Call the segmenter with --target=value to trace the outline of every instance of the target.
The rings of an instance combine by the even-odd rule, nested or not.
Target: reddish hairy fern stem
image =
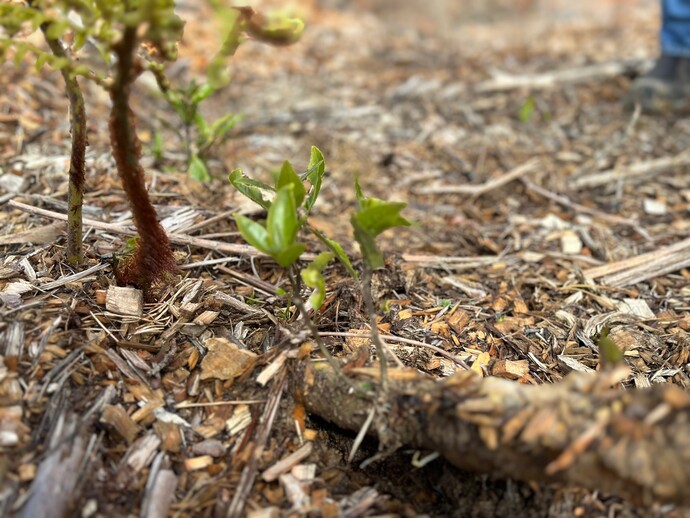
[[[133,255],[116,268],[116,278],[119,284],[131,284],[148,291],[154,284],[166,282],[177,270],[174,258],[167,235],[159,222],[155,209],[151,203],[145,185],[144,170],[140,163],[141,151],[141,144],[135,130],[135,117],[129,105],[131,85],[141,70],[134,58],[137,42],[136,27],[129,27],[124,30],[122,39],[114,49],[118,59],[114,80],[111,90],[112,107],[109,123],[109,127],[112,150],[118,172],[131,207],[137,229],[140,237]]]

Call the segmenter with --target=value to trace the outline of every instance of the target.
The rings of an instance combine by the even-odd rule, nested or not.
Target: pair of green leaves
[[[325,295],[325,289],[321,271],[333,257],[337,258],[356,280],[358,275],[340,244],[308,225],[307,219],[319,195],[325,170],[323,154],[313,146],[307,172],[299,176],[287,160],[283,165],[274,186],[244,176],[239,168],[231,172],[230,181],[236,189],[268,212],[265,226],[242,215],[235,216],[240,233],[247,242],[272,258],[280,265],[287,268],[293,265],[305,249],[305,245],[297,241],[299,230],[305,228],[322,241],[330,251],[317,257],[314,262],[302,271],[302,277],[305,283],[315,290],[310,301],[315,309],[321,304]],[[359,208],[351,217],[355,238],[360,247],[365,262],[371,270],[384,266],[383,254],[376,244],[376,239],[382,232],[398,226],[408,226],[412,224],[399,214],[407,204],[398,202],[391,202],[364,196],[359,181],[354,181]],[[265,198],[264,193],[275,192],[273,200]],[[310,184],[309,189],[305,185],[305,181]]]
[[[298,195],[295,191],[294,185],[288,184],[277,189],[275,197],[268,210],[268,215],[265,226],[239,214],[235,216],[239,231],[247,242],[262,252],[270,256],[281,266],[286,268],[292,265],[299,257],[307,246],[296,240],[301,223],[297,211],[296,199]]]
[[[304,203],[304,208],[306,212],[305,219],[311,211],[319,195],[325,170],[325,164],[323,155],[319,149],[312,146],[310,159],[307,172],[299,177],[290,163],[286,161],[283,165],[274,186],[244,176],[241,170],[237,169],[232,171],[230,175],[230,181],[235,188],[245,196],[266,210],[269,210],[273,202],[264,198],[264,192],[276,192],[285,186],[292,186],[295,199],[295,206],[299,207]],[[304,184],[305,180],[312,185],[308,192]]]
[[[398,202],[389,202],[384,200],[364,196],[359,181],[355,180],[356,195],[359,207],[358,211],[351,215],[351,224],[354,230],[354,236],[359,245],[365,263],[373,270],[383,267],[384,263],[383,254],[376,243],[376,238],[384,231],[397,227],[412,225],[409,221],[401,216],[400,212],[406,207],[406,203]]]
[[[245,240],[260,251],[268,255],[282,267],[289,268],[296,262],[307,246],[297,240],[299,231],[306,224],[307,218],[317,200],[325,170],[323,155],[317,147],[312,147],[308,171],[300,177],[288,161],[283,164],[274,186],[245,177],[239,169],[232,171],[230,181],[235,188],[267,211],[267,217],[265,225],[238,214],[235,218],[240,232]],[[325,282],[322,275],[322,271],[333,257],[350,262],[340,246],[336,242],[337,248],[330,246],[332,251],[319,254],[309,266],[301,271],[301,276],[305,284],[314,290],[309,300],[312,307],[316,309],[321,306],[325,298]],[[271,201],[264,197],[264,192],[275,192],[275,197]],[[311,184],[308,189],[305,185],[306,180]]]

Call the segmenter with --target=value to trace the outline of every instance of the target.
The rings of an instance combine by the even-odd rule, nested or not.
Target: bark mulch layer
[[[157,302],[145,303],[136,290],[114,286],[112,258],[136,232],[107,144],[107,98],[87,86],[89,136],[85,206],[85,265],[74,271],[65,263],[65,221],[69,143],[67,110],[59,76],[4,66],[0,79],[0,250],[0,514],[24,516],[453,516],[688,516],[690,477],[690,120],[682,114],[653,116],[621,106],[631,79],[647,68],[656,52],[656,11],[638,4],[598,23],[587,19],[544,26],[538,17],[463,22],[456,32],[444,18],[387,20],[386,9],[320,7],[304,1],[308,29],[298,45],[279,49],[245,43],[231,64],[233,83],[210,101],[209,117],[235,111],[245,117],[210,162],[214,179],[202,185],[181,172],[185,151],[169,125],[176,124],[143,77],[135,91],[140,135],[147,144],[159,130],[167,143],[162,157],[146,159],[149,192],[175,248],[181,274]],[[325,271],[329,295],[314,319],[333,355],[342,363],[344,376],[329,369],[282,295],[288,280],[278,267],[242,243],[231,214],[263,215],[230,187],[226,172],[239,166],[252,177],[267,179],[285,158],[304,170],[312,144],[324,151],[328,172],[311,223],[359,257],[348,230],[356,175],[369,195],[408,202],[405,215],[417,225],[383,236],[387,265],[373,278],[379,328],[391,355],[388,382],[383,386],[358,285],[337,265]],[[201,73],[209,59],[209,16],[199,16],[186,32],[181,74]],[[624,357],[621,365],[602,366],[596,341],[604,328]],[[309,252],[320,252],[319,242],[309,240]]]

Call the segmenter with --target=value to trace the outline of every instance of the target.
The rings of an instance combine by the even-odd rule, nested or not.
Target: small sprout
[[[193,153],[190,160],[188,172],[188,176],[193,179],[198,181],[205,182],[210,181],[211,178],[208,172],[207,168],[205,164],[197,155]]]
[[[280,188],[268,210],[268,215],[265,226],[241,215],[235,216],[239,231],[247,242],[272,258],[281,266],[286,268],[292,265],[299,257],[305,249],[306,245],[296,242],[297,235],[300,228],[295,201],[294,187],[291,183]]]
[[[623,352],[618,347],[613,339],[609,337],[610,327],[606,326],[601,331],[597,340],[597,344],[599,349],[600,361],[600,365],[605,368],[611,367],[620,364],[623,360]]]
[[[314,290],[308,301],[310,305],[314,310],[318,310],[324,302],[326,293],[325,282],[322,272],[327,265],[334,257],[333,252],[323,252],[316,257],[308,267],[302,269],[300,273],[303,281],[306,285]]]
[[[355,180],[356,194],[360,210],[352,214],[351,218],[355,239],[358,243],[365,262],[372,270],[383,267],[384,262],[382,253],[376,243],[376,237],[386,230],[401,226],[408,226],[412,224],[399,213],[406,207],[406,203],[400,202],[389,202],[376,198],[364,197],[359,182]]]
[[[325,169],[323,156],[317,148],[312,147],[308,171],[302,175],[297,174],[290,162],[285,161],[276,176],[273,186],[245,177],[238,168],[229,174],[230,181],[237,190],[268,211],[265,223],[257,222],[239,214],[234,216],[241,235],[248,243],[269,256],[285,269],[291,286],[291,300],[321,351],[335,372],[341,372],[337,363],[329,352],[308,312],[301,294],[302,283],[313,290],[308,301],[313,310],[319,309],[325,300],[326,290],[325,282],[322,271],[335,256],[354,274],[349,260],[340,245],[308,225],[308,216],[317,199]],[[296,263],[306,248],[305,244],[298,241],[299,231],[307,229],[322,241],[331,250],[320,254],[307,266],[299,271]],[[264,198],[264,192],[275,192],[275,197],[270,201]],[[278,290],[279,295],[287,295],[283,290]],[[285,308],[288,318],[290,308]]]
[[[380,303],[379,307],[382,313],[388,314],[391,312],[392,308],[392,300],[390,299],[386,299],[386,300]]]
[[[364,271],[362,281],[362,295],[369,317],[372,341],[375,345],[380,364],[381,381],[384,392],[387,386],[387,361],[384,344],[380,337],[371,287],[373,271],[384,266],[384,259],[383,254],[376,243],[376,238],[384,231],[401,226],[408,226],[412,224],[399,214],[407,204],[399,202],[389,202],[379,199],[364,196],[359,182],[355,179],[355,190],[359,208],[351,217],[351,223],[354,230],[354,236],[360,248],[364,261]]]
[[[150,146],[150,150],[152,154],[157,162],[162,162],[164,155],[165,151],[164,146],[163,136],[160,131],[155,131]]]
[[[518,118],[521,123],[526,123],[530,122],[534,114],[536,107],[536,102],[534,96],[529,95],[519,108]]]

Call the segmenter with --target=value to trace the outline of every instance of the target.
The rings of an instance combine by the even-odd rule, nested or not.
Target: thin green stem
[[[372,270],[365,262],[362,278],[362,293],[365,305],[369,318],[371,330],[371,337],[372,341],[375,345],[380,364],[381,380],[381,385],[385,392],[387,385],[387,358],[385,354],[385,349],[380,337],[378,330],[376,318],[376,313],[373,300],[371,288],[372,276]]]
[[[64,80],[70,108],[71,153],[70,157],[68,191],[68,220],[67,243],[67,259],[69,264],[74,267],[79,266],[83,261],[82,242],[82,211],[85,177],[85,155],[87,143],[87,129],[85,104],[83,95],[76,77],[68,68],[62,68],[61,73]],[[57,57],[70,59],[60,39],[48,37],[49,23],[43,23],[40,28],[51,51]]]
[[[287,268],[288,277],[291,285],[292,291],[291,295],[293,304],[297,307],[303,321],[309,330],[319,349],[329,364],[336,373],[342,374],[340,367],[334,357],[331,355],[322,339],[316,326],[310,317],[302,299],[300,295],[301,285],[300,276],[294,272],[296,267],[292,266]]]

